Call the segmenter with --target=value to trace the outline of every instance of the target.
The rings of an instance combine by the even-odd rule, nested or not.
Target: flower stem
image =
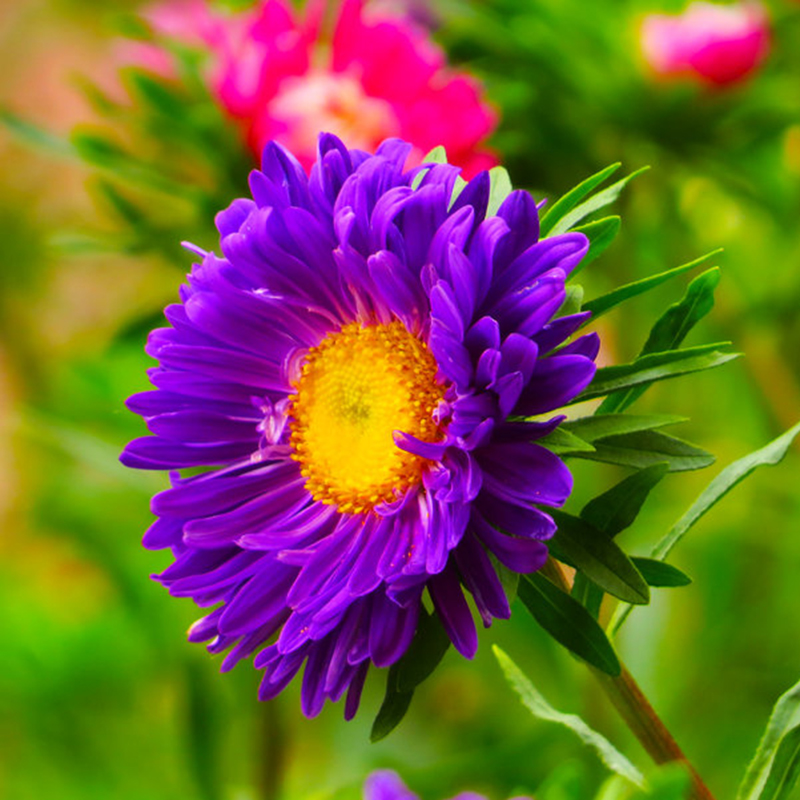
[[[690,774],[692,781],[690,800],[714,800],[713,796],[658,715],[626,667],[622,663],[620,676],[613,677],[593,667],[589,667],[617,711],[648,754],[656,764],[681,763]],[[559,562],[550,557],[541,572],[568,594],[571,589],[571,582]]]
[[[627,725],[656,764],[681,763],[691,775],[692,783],[690,798],[694,800],[715,800],[710,791],[689,761],[644,694],[626,667],[622,665],[621,675],[614,677],[610,676],[590,666],[590,668],[613,705]]]

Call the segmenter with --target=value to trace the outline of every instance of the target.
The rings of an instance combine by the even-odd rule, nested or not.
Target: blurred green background
[[[188,601],[175,601],[146,577],[167,565],[168,555],[143,551],[138,541],[150,521],[148,498],[166,478],[125,470],[116,462],[119,449],[143,427],[121,404],[127,394],[146,388],[144,339],[191,263],[176,247],[180,238],[212,237],[211,214],[243,189],[245,155],[237,150],[202,174],[209,187],[203,204],[161,193],[154,218],[164,227],[120,240],[120,206],[95,171],[55,148],[32,149],[0,126],[0,605],[5,636],[0,653],[0,798],[119,799],[355,798],[369,769],[394,766],[428,800],[471,788],[498,800],[522,789],[542,800],[592,797],[606,775],[598,759],[567,732],[531,718],[508,689],[488,645],[499,642],[559,710],[578,712],[643,766],[648,761],[582,667],[544,635],[524,613],[485,632],[474,664],[450,652],[397,731],[378,745],[369,745],[369,728],[382,694],[383,676],[374,670],[357,720],[346,725],[337,706],[311,721],[301,718],[296,686],[269,706],[255,702],[258,674],[246,664],[220,677],[217,659],[185,641],[184,632],[197,613]],[[638,58],[637,27],[642,13],[681,7],[665,0],[445,0],[433,5],[437,37],[453,58],[481,76],[503,120],[493,142],[516,184],[553,197],[614,160],[629,170],[651,164],[620,201],[623,231],[609,251],[582,275],[588,297],[724,245],[717,307],[702,327],[707,340],[730,339],[747,357],[714,372],[657,385],[635,409],[691,417],[677,432],[718,455],[718,464],[704,472],[670,475],[652,496],[626,542],[642,555],[667,530],[721,466],[765,443],[800,418],[800,4],[775,0],[769,5],[774,33],[772,52],[763,69],[744,85],[713,93],[692,86],[655,83]],[[718,798],[731,797],[777,696],[800,678],[800,497],[797,446],[780,467],[758,472],[699,524],[672,559],[696,581],[686,589],[657,591],[652,606],[636,611],[619,641],[621,655]],[[58,135],[98,118],[79,89],[78,74],[113,82],[112,36],[123,4],[77,0],[15,0],[0,7],[0,98],[4,107]],[[605,362],[626,361],[639,351],[654,315],[679,298],[684,287],[671,283],[602,320]],[[578,462],[572,508],[622,477],[617,469]]]

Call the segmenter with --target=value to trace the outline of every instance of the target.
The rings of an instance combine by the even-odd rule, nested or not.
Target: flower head
[[[410,646],[426,589],[455,649],[472,658],[478,643],[466,589],[485,625],[511,613],[491,557],[520,574],[535,571],[543,565],[555,523],[539,506],[561,506],[571,491],[571,476],[562,461],[535,441],[552,431],[563,417],[531,421],[573,399],[593,378],[598,341],[594,333],[566,343],[587,318],[587,313],[553,318],[565,299],[565,277],[587,252],[587,237],[575,232],[538,240],[538,209],[528,193],[512,191],[494,215],[487,216],[490,182],[484,171],[457,192],[458,168],[443,163],[404,169],[411,145],[387,139],[373,155],[347,148],[333,135],[324,134],[309,177],[289,152],[273,142],[265,148],[262,169],[251,174],[252,199],[238,199],[217,216],[221,254],[201,253],[177,304],[165,310],[170,327],[152,332],[146,350],[161,363],[149,374],[156,389],[129,398],[128,407],[145,418],[152,435],[130,442],[121,459],[129,466],[150,469],[210,468],[189,478],[173,473],[173,486],[152,500],[158,519],[144,537],[147,548],[172,548],[176,561],[157,578],[174,594],[214,608],[189,631],[191,641],[208,641],[211,652],[228,651],[223,670],[257,651],[255,666],[264,670],[260,698],[278,695],[305,663],[302,702],[305,714],[318,714],[326,698],[337,700],[349,688],[346,716],[354,714],[368,665],[393,665]]]
[[[495,163],[494,156],[481,145],[496,125],[495,113],[482,96],[481,86],[470,75],[449,69],[442,51],[430,40],[428,33],[407,15],[364,6],[363,0],[342,0],[330,36],[323,23],[321,3],[311,3],[304,18],[299,17],[286,0],[263,0],[251,11],[225,16],[212,12],[203,0],[177,0],[153,7],[147,16],[156,32],[194,44],[202,43],[211,53],[211,87],[225,109],[242,124],[249,144],[258,155],[273,138],[288,147],[307,170],[315,160],[317,131],[329,130],[353,146],[373,151],[383,139],[396,135],[413,143],[416,160],[436,145],[443,144],[452,160],[470,175]],[[164,53],[151,49],[145,61],[163,72]]]
[[[737,83],[753,72],[766,57],[769,50],[769,26],[766,10],[754,1],[724,6],[706,2],[693,2],[681,16],[653,14],[648,16],[643,23],[641,39],[642,51],[647,62],[657,73],[670,77],[688,77],[703,83],[720,86]]]
[[[388,770],[379,770],[371,774],[365,782],[363,796],[364,800],[419,800],[418,796],[409,790],[395,772]],[[487,800],[484,796],[471,792],[462,792],[451,800]],[[529,800],[526,798],[519,797],[512,800]]]

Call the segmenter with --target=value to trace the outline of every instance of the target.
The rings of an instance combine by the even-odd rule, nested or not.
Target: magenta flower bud
[[[745,79],[758,68],[767,56],[770,45],[769,21],[765,9],[758,3],[740,3],[726,6],[703,2],[694,2],[679,16],[653,14],[646,17],[641,30],[641,47],[646,62],[657,74],[671,78],[685,78],[709,85],[722,86],[735,84]]]

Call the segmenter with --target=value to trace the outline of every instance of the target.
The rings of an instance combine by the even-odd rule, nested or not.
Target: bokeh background
[[[439,670],[419,691],[407,719],[386,741],[369,745],[369,726],[381,699],[383,676],[374,671],[357,720],[345,725],[336,706],[310,721],[300,717],[296,686],[268,706],[255,702],[258,674],[246,664],[220,677],[216,658],[185,642],[184,631],[197,615],[188,601],[175,601],[146,576],[164,568],[169,557],[140,548],[151,493],[166,485],[164,477],[125,470],[116,460],[123,443],[142,432],[140,421],[123,408],[123,398],[146,387],[144,338],[191,264],[178,239],[212,240],[211,214],[244,189],[248,155],[233,143],[216,164],[204,163],[180,186],[153,192],[145,223],[114,193],[113,184],[64,143],[72,128],[114,125],[86,99],[86,76],[105,87],[115,84],[114,42],[131,4],[83,0],[13,0],[0,5],[0,97],[2,107],[39,128],[0,127],[0,615],[0,798],[139,799],[357,798],[366,772],[393,766],[428,800],[470,787],[498,800],[522,789],[542,800],[592,797],[606,776],[602,764],[567,731],[530,718],[504,681],[488,645],[499,642],[558,709],[578,712],[644,766],[645,758],[583,668],[545,636],[525,613],[484,632],[474,664],[449,652]],[[639,56],[638,33],[642,14],[682,8],[664,0],[444,0],[404,5],[421,16],[453,60],[481,77],[501,120],[491,144],[507,164],[515,184],[554,197],[612,161],[622,160],[627,172],[648,164],[653,168],[631,184],[619,204],[624,226],[615,244],[582,275],[588,297],[723,246],[717,307],[701,327],[705,340],[728,339],[747,356],[717,371],[658,385],[637,403],[638,411],[681,414],[691,419],[675,431],[716,454],[718,463],[704,472],[669,475],[652,496],[626,543],[644,555],[723,465],[767,442],[800,418],[800,3],[771,1],[771,56],[749,80],[721,91],[656,80]],[[671,560],[695,579],[687,589],[656,591],[652,606],[635,612],[618,642],[622,656],[718,798],[731,797],[777,696],[800,678],[800,494],[797,489],[800,457],[796,446],[779,468],[760,470],[696,527]],[[636,356],[654,316],[680,297],[684,287],[672,282],[603,320],[604,358],[609,364]],[[571,508],[619,479],[622,471],[579,463]],[[131,152],[149,160],[154,136],[118,121]],[[235,139],[221,118],[208,121],[209,128]],[[185,155],[165,129],[164,148]]]

